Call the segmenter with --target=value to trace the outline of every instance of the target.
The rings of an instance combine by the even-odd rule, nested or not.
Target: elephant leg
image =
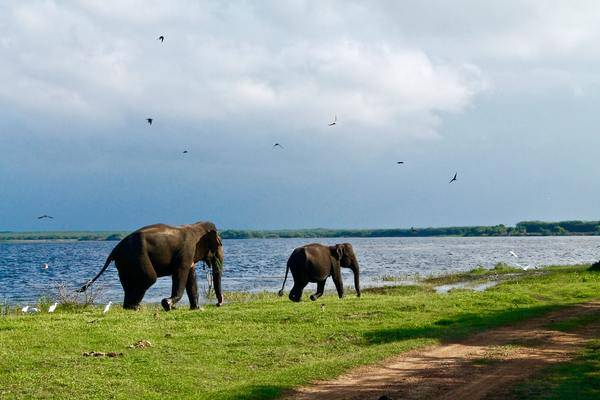
[[[138,309],[147,289],[151,287],[156,282],[157,278],[156,274],[149,260],[142,260],[140,265],[123,264],[122,262],[116,263],[121,283],[124,290],[124,294],[123,309]]]
[[[192,267],[188,275],[186,286],[186,290],[190,305],[190,309],[198,309],[198,301],[199,297],[198,292],[196,272],[195,267]]]
[[[172,292],[170,298],[165,298],[160,302],[165,311],[170,311],[177,302],[181,300],[186,286],[190,270],[189,263],[185,263],[184,265],[179,268],[173,273],[172,278]]]
[[[294,285],[290,292],[288,296],[290,300],[296,302],[300,302],[301,300],[302,294],[304,289],[308,283],[308,281],[306,280],[295,280]]]
[[[332,278],[336,288],[338,295],[340,299],[344,297],[344,289],[343,284],[340,267],[338,266],[334,266],[332,270]]]
[[[309,297],[313,301],[317,300],[318,298],[322,296],[324,291],[326,280],[321,281],[317,282],[317,292]]]

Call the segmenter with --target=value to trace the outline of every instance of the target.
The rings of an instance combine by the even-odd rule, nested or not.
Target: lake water
[[[223,285],[226,297],[226,291],[277,291],[281,286],[287,259],[294,248],[306,243],[315,242],[331,244],[347,241],[353,245],[361,266],[361,283],[363,287],[385,285],[384,276],[405,277],[416,274],[425,275],[439,274],[469,270],[477,266],[492,267],[499,262],[535,266],[557,264],[571,264],[597,261],[600,257],[600,237],[505,237],[483,238],[440,238],[386,238],[276,239],[224,240],[225,258]],[[55,297],[56,287],[61,283],[75,289],[90,279],[99,271],[116,242],[61,242],[23,243],[5,242],[0,244],[0,302],[22,304],[34,302],[43,296]],[[111,300],[121,303],[122,293],[116,270],[113,263],[97,282],[103,287],[102,301]],[[171,279],[164,276],[146,293],[145,302],[157,302],[170,294]],[[352,271],[345,271],[343,276],[346,287],[352,287]],[[304,296],[314,291],[314,284],[309,284]],[[292,288],[291,274],[286,285],[286,293]],[[40,268],[45,262],[49,265],[48,269]],[[328,288],[333,289],[332,281],[328,280]],[[511,256],[510,251],[514,252],[518,257]],[[199,274],[199,284],[203,276]]]

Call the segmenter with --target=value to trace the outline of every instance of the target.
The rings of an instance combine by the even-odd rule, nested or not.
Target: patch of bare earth
[[[598,335],[600,324],[600,302],[591,302],[556,311],[521,323],[480,333],[462,341],[430,347],[409,352],[375,365],[358,368],[331,381],[324,381],[286,393],[285,399],[313,400],[327,400],[378,399],[384,395],[391,399],[509,399],[512,385],[531,376],[539,370],[551,364],[567,361],[573,358],[586,342]],[[579,329],[566,333],[548,327],[549,323],[592,315],[592,322]]]

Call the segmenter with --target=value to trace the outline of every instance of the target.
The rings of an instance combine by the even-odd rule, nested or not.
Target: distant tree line
[[[444,236],[467,237],[506,236],[559,236],[582,235],[600,235],[600,221],[564,221],[558,222],[525,221],[517,223],[514,227],[502,225],[486,226],[423,228],[397,229],[326,229],[322,228],[312,229],[284,230],[221,230],[221,237],[225,239],[256,239],[289,238],[349,237],[423,237]],[[5,232],[0,232],[0,241],[31,240],[76,240],[80,241],[101,240],[119,240],[126,236],[129,232],[117,231],[107,231],[95,232],[91,231],[55,232]]]

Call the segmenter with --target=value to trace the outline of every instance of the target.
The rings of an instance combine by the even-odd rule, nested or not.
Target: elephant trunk
[[[356,260],[352,269],[354,276],[354,284],[357,296],[358,297],[360,297],[361,293],[360,289],[359,272],[359,265],[357,261]]]
[[[223,303],[223,296],[221,282],[222,270],[219,268],[213,268],[212,271],[213,280],[213,284],[217,301],[217,306],[221,306]]]
[[[221,306],[223,303],[223,297],[221,281],[222,273],[223,270],[224,254],[222,246],[218,246],[215,257],[211,260],[210,264],[212,270],[213,284],[217,301],[217,306]]]

